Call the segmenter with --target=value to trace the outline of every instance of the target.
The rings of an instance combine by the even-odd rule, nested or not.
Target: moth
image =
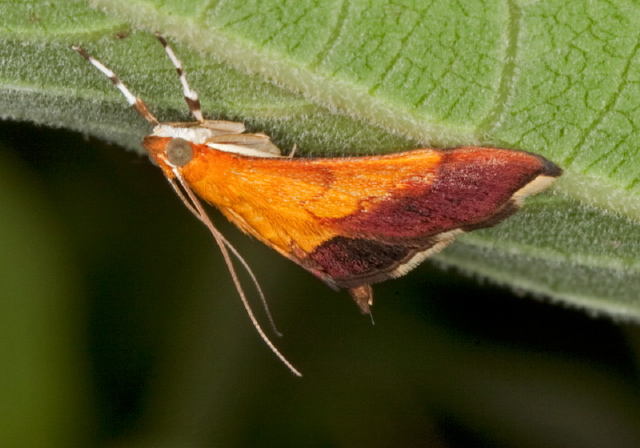
[[[181,63],[163,37],[156,35],[176,69],[182,86],[184,98],[194,119],[190,122],[160,122],[141,99],[133,94],[111,70],[78,46],[72,47],[111,80],[137,112],[154,126],[152,133],[144,138],[142,144],[189,210],[206,225],[218,244],[249,316],[260,335],[277,356],[296,374],[301,375],[280,353],[266,336],[250,309],[230,257],[235,256],[250,274],[263,300],[264,296],[248,264],[212,224],[198,197],[214,205],[243,232],[256,238],[313,274],[334,289],[347,289],[363,313],[370,313],[373,284],[404,275],[426,258],[450,244],[456,235],[497,224],[518,210],[526,197],[545,190],[563,171],[541,156],[522,151],[474,146],[451,149],[421,149],[380,156],[327,158],[301,158],[284,155],[265,133],[246,133],[243,123],[205,119],[196,92],[189,86]]]

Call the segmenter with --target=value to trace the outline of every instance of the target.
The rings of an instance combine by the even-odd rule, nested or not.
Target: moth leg
[[[239,122],[228,121],[220,120],[206,120],[198,126],[204,127],[213,131],[220,134],[240,134],[245,132],[245,127],[243,123]]]
[[[349,288],[348,290],[355,302],[361,310],[363,314],[370,314],[371,312],[370,307],[373,303],[372,296],[372,288],[370,284],[366,284],[353,288]]]
[[[166,52],[173,64],[176,70],[183,88],[183,96],[194,118],[200,123],[204,123],[205,121],[201,110],[201,106],[199,101],[197,92],[190,87],[187,81],[181,62],[177,57],[172,49],[163,37],[156,33],[156,37],[163,46]]]
[[[73,45],[72,48],[91,63],[96,68],[110,79],[114,85],[118,88],[125,97],[128,103],[145,119],[152,124],[156,126],[160,124],[158,120],[149,110],[147,106],[142,99],[134,95],[129,89],[118,77],[114,72],[88,53],[88,52],[81,47]]]
[[[253,134],[232,134],[216,135],[207,139],[206,143],[210,144],[231,145],[243,147],[270,154],[277,155],[281,155],[281,151],[276,145],[271,142],[270,137],[262,133],[257,133]]]

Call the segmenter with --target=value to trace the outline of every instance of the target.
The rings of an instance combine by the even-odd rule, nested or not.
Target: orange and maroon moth
[[[364,313],[369,313],[372,302],[372,284],[404,275],[429,256],[441,250],[459,234],[495,225],[518,210],[527,196],[538,193],[550,185],[562,172],[560,168],[541,156],[522,151],[480,147],[466,147],[446,150],[422,149],[381,156],[330,158],[297,158],[283,156],[266,134],[246,132],[243,123],[204,119],[196,92],[189,87],[180,62],[164,39],[158,36],[180,77],[185,98],[195,122],[160,123],[141,99],[133,95],[112,71],[79,47],[73,48],[110,78],[140,115],[154,125],[153,133],[144,138],[143,145],[187,206],[209,229],[220,247],[250,317],[263,339],[294,373],[299,374],[277,350],[262,331],[248,306],[228,253],[237,257],[259,286],[247,264],[212,224],[196,196],[216,206],[234,224],[310,272],[334,289],[346,288]]]

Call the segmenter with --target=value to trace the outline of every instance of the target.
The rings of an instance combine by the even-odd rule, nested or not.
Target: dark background
[[[277,346],[305,376],[294,378],[260,340],[237,297],[222,258],[205,228],[182,206],[159,171],[143,156],[72,133],[6,122],[0,124],[0,204],[6,219],[0,218],[0,304],[5,314],[0,319],[0,377],[7,400],[0,401],[0,414],[15,439],[33,440],[33,432],[50,433],[45,446],[63,446],[70,440],[90,446],[254,446],[481,447],[486,446],[563,447],[640,446],[640,409],[637,356],[640,334],[637,327],[505,290],[427,262],[405,277],[374,286],[374,325],[360,313],[346,292],[337,293],[273,251],[239,233],[212,209],[212,220],[252,265],[264,289],[283,338],[274,338]],[[257,299],[253,309],[266,328],[266,320]]]

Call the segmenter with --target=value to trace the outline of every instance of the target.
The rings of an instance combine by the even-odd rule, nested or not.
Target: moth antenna
[[[293,158],[297,150],[297,144],[294,144],[288,156],[286,157]]]
[[[71,48],[77,52],[86,59],[100,71],[110,79],[113,83],[122,93],[125,97],[127,101],[142,117],[155,126],[160,124],[158,120],[150,111],[142,99],[134,95],[123,82],[119,79],[115,73],[95,58],[80,46],[73,45]]]
[[[201,204],[192,191],[186,184],[178,172],[174,170],[177,179],[189,198],[199,218],[207,227],[213,236],[221,251],[243,305],[255,329],[266,344],[285,366],[287,366],[294,375],[302,377],[302,375],[279,351],[264,332],[252,311],[239,280],[226,246],[224,237],[219,233],[206,214]]]
[[[160,34],[155,33],[156,37],[163,46],[167,54],[171,60],[177,72],[183,88],[183,96],[193,116],[198,122],[203,123],[205,120],[203,116],[197,92],[190,87],[186,78],[181,62],[175,54],[173,50],[165,39]]]
[[[242,265],[250,277],[258,293],[266,315],[273,332],[279,337],[283,336],[281,332],[277,328],[271,313],[269,307],[266,297],[255,275],[249,265],[246,261],[229,241],[225,237],[221,235],[223,241],[227,247]]]
[[[278,330],[272,315],[265,295],[258,280],[250,266],[242,256],[228,240],[221,234],[219,235],[227,247],[242,265],[250,277],[258,293],[272,330],[278,337],[282,337],[282,333]],[[201,221],[204,221],[198,211],[193,207],[173,180],[169,179],[170,184],[183,203],[193,215]]]

